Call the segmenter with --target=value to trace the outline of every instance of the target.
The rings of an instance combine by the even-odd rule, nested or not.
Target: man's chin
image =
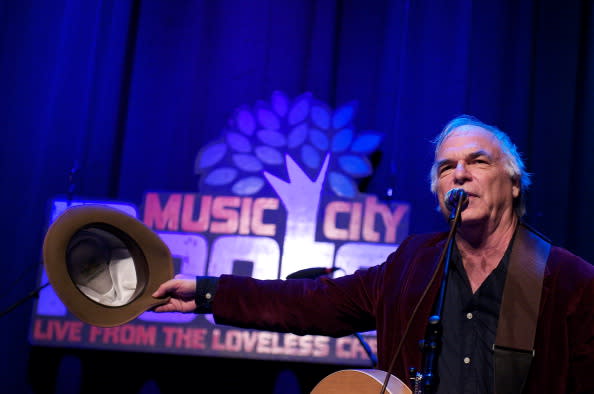
[[[469,213],[465,215],[465,213],[462,213],[460,226],[465,227],[474,227],[478,226],[483,225],[488,221],[488,217],[483,216],[485,215],[480,215]]]
[[[476,210],[470,208],[466,208],[461,214],[461,220],[462,224],[467,222],[470,223],[477,223],[482,221],[487,220],[487,217],[479,212],[476,212]],[[450,211],[444,210],[442,208],[441,212],[446,220],[448,220],[450,215]]]

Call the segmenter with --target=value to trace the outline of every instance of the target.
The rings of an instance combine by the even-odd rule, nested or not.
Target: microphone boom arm
[[[421,349],[423,353],[423,362],[421,371],[417,371],[411,367],[412,375],[413,393],[420,394],[434,393],[437,387],[438,377],[436,373],[437,361],[437,357],[441,343],[442,327],[442,315],[448,276],[450,259],[456,232],[461,220],[461,212],[465,209],[468,204],[468,198],[466,192],[462,189],[453,189],[446,195],[446,199],[455,200],[455,208],[450,210],[449,222],[450,224],[450,229],[444,249],[441,254],[437,269],[443,266],[443,275],[440,288],[433,312],[429,318],[426,333],[425,339],[420,341]],[[452,191],[454,195],[452,199],[449,195]]]

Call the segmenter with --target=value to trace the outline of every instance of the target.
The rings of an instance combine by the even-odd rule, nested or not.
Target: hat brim
[[[121,325],[134,319],[144,312],[158,305],[166,303],[168,299],[154,299],[151,294],[163,283],[173,277],[172,257],[169,249],[158,235],[137,219],[114,208],[98,204],[85,204],[67,209],[52,223],[45,236],[43,246],[43,260],[49,281],[57,295],[72,314],[82,321],[95,326],[110,327]],[[129,303],[119,306],[104,305],[89,298],[79,289],[72,279],[67,266],[67,252],[69,243],[76,233],[86,228],[98,228],[117,236],[128,249],[134,262],[137,279],[137,288]]]

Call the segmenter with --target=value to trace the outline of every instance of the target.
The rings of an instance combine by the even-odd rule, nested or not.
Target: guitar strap
[[[511,253],[503,294],[495,342],[493,346],[494,354],[494,368],[495,394],[504,394],[521,393],[524,388],[534,354],[534,340],[539,311],[545,267],[551,247],[550,243],[538,234],[530,229],[524,224],[520,224],[517,231]]]

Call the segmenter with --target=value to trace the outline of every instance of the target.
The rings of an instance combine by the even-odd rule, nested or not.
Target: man
[[[431,173],[431,186],[446,217],[450,215],[444,196],[449,190],[460,188],[466,191],[469,200],[457,231],[448,275],[442,317],[443,333],[440,340],[437,368],[439,393],[490,393],[514,371],[495,369],[494,345],[497,341],[505,283],[518,283],[514,268],[538,260],[532,257],[533,250],[528,248],[527,261],[514,257],[526,238],[537,239],[535,244],[548,246],[541,265],[541,286],[536,289],[539,308],[534,308],[537,325],[527,379],[521,378],[516,392],[537,393],[594,392],[594,267],[564,249],[550,245],[520,223],[524,210],[524,196],[530,181],[520,157],[507,134],[468,115],[453,119],[435,140],[435,160]],[[446,242],[447,233],[410,236],[381,264],[338,279],[260,281],[252,278],[223,275],[219,278],[201,277],[195,281],[174,279],[165,283],[154,293],[154,297],[172,296],[170,303],[155,308],[156,312],[182,312],[213,313],[218,323],[248,328],[336,337],[377,329],[379,369],[388,371],[407,382],[410,367],[420,368],[424,363],[418,342],[423,338],[441,286],[442,266],[438,264]]]

